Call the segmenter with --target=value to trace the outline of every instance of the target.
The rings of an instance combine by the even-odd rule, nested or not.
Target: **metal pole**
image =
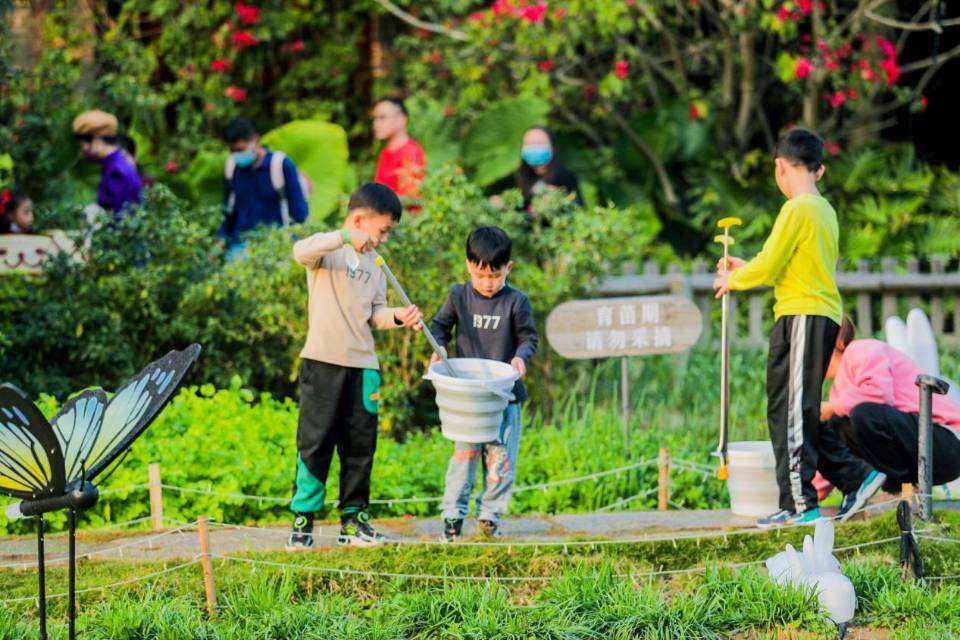
[[[932,402],[934,393],[941,395],[946,394],[950,384],[940,379],[929,375],[919,375],[914,383],[920,388],[919,407],[918,463],[918,483],[920,491],[918,516],[925,521],[931,521],[933,512],[932,501],[933,459],[932,443],[933,435]]]
[[[44,545],[44,521],[43,514],[37,515],[38,525],[38,587],[38,602],[39,634],[40,640],[47,640],[46,610],[45,589],[45,568]]]
[[[69,526],[68,549],[68,636],[69,640],[75,640],[76,602],[75,584],[76,570],[76,521],[77,515],[75,509],[70,509],[68,513]]]
[[[630,413],[629,369],[629,363],[627,357],[621,357],[621,403],[622,425],[625,455],[628,460],[631,456]]]

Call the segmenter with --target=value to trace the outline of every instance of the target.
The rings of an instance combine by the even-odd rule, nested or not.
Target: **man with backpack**
[[[292,160],[281,152],[269,150],[261,144],[259,132],[253,122],[246,118],[235,118],[226,125],[223,137],[230,150],[224,172],[225,182],[224,219],[217,234],[225,241],[228,261],[243,254],[246,247],[240,235],[262,225],[286,227],[293,223],[302,223],[308,216],[306,197],[308,186]]]

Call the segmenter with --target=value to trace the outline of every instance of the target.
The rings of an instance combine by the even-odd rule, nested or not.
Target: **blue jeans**
[[[478,461],[483,465],[482,490],[475,500],[478,519],[499,523],[502,516],[507,510],[513,492],[522,426],[520,403],[509,403],[504,412],[498,440],[486,443],[472,443],[456,442],[454,452],[449,464],[445,480],[445,489],[442,507],[442,517],[446,519],[464,519],[469,512],[470,500],[475,484]]]

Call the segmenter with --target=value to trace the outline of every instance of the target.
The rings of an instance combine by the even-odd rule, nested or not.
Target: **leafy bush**
[[[170,349],[196,341],[205,346],[195,379],[225,387],[235,374],[258,389],[291,396],[296,387],[297,356],[306,332],[306,291],[303,269],[290,258],[292,238],[316,231],[323,220],[309,219],[307,228],[262,230],[250,236],[250,257],[222,267],[212,236],[220,217],[216,207],[192,208],[159,185],[136,214],[114,227],[94,233],[83,264],[61,259],[50,262],[43,279],[12,277],[0,281],[10,313],[0,319],[0,375],[33,393],[48,392],[60,396],[92,383],[111,388],[146,362]],[[523,214],[495,206],[456,168],[434,174],[423,187],[422,213],[407,216],[383,253],[411,295],[429,316],[437,311],[450,285],[466,279],[463,244],[470,229],[481,223],[498,223],[516,239],[514,283],[531,296],[540,326],[553,305],[586,292],[597,277],[616,264],[609,256],[641,256],[659,227],[649,207],[577,209],[549,197],[539,204],[541,216],[553,219],[550,227],[531,226]],[[377,346],[386,370],[385,424],[408,429],[429,346],[411,331],[380,332]],[[534,397],[551,400],[546,389],[576,367],[559,366],[544,343],[530,376]],[[340,225],[337,220],[325,224],[324,230]],[[517,194],[507,199],[516,205]]]

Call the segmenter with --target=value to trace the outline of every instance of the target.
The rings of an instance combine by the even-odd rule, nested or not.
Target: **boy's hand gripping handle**
[[[717,454],[719,458],[719,466],[717,472],[717,479],[726,480],[728,476],[728,455],[727,450],[729,427],[729,333],[730,311],[729,294],[724,294],[721,303],[721,392],[720,415],[720,431]],[[723,235],[715,237],[715,241],[723,245],[723,260],[721,273],[726,273],[728,268],[729,246],[734,244],[734,240],[730,233],[730,228],[742,224],[741,219],[734,217],[725,217],[718,222],[718,227],[723,230]]]

